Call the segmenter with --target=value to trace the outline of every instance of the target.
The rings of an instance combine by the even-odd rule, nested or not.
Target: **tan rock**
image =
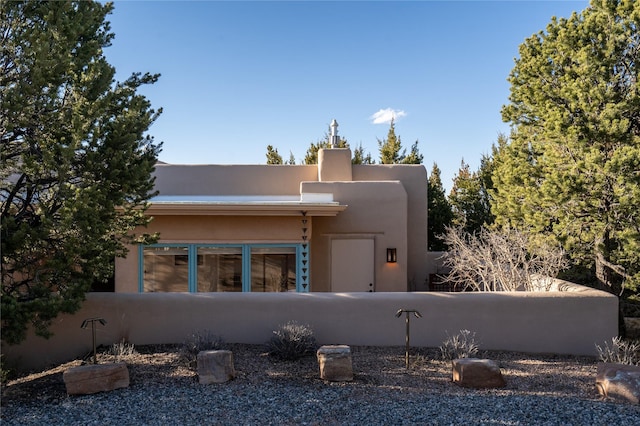
[[[197,369],[200,384],[223,383],[235,378],[235,373],[233,357],[233,352],[226,350],[212,350],[210,351],[203,351],[197,354]]]
[[[317,352],[317,357],[319,365],[321,379],[332,381],[349,381],[353,380],[353,376],[352,361],[350,347],[346,345],[326,345],[319,348]]]
[[[453,376],[453,382],[463,387],[478,388],[489,388],[504,387],[506,383],[496,362],[488,359],[466,358],[453,360],[453,366],[452,370]]]
[[[596,379],[596,386],[600,395],[620,401],[636,404],[640,404],[640,366],[610,363],[598,363]]]
[[[91,364],[71,368],[63,372],[63,378],[68,395],[81,395],[109,391],[129,386],[129,373],[125,362],[111,364]]]

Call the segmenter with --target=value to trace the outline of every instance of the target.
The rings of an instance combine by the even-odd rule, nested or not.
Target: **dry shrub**
[[[445,237],[445,241],[449,248],[443,263],[451,271],[443,280],[462,288],[477,291],[514,291],[519,290],[532,291],[541,289],[549,291],[554,279],[560,271],[566,268],[567,264],[564,251],[547,243],[532,241],[526,233],[514,229],[490,230],[483,228],[477,233],[469,234],[458,228],[448,228]]]
[[[107,354],[115,357],[117,361],[125,359],[137,353],[134,344],[128,343],[123,339],[120,342],[112,344],[108,349]]]
[[[613,337],[610,345],[606,341],[603,348],[596,343],[596,347],[600,361],[607,363],[615,363],[631,365],[640,365],[640,341],[636,340],[632,341],[626,341],[619,337]]]
[[[439,348],[442,359],[450,361],[455,359],[468,358],[474,357],[478,352],[479,347],[475,339],[475,333],[465,329],[459,331],[459,333],[453,336],[448,336]]]
[[[197,356],[199,352],[204,351],[224,349],[224,340],[219,336],[214,334],[207,330],[194,332],[185,339],[180,351],[180,357],[183,363],[191,368],[195,368],[197,365]]]
[[[312,329],[307,325],[300,324],[294,321],[290,321],[280,326],[277,330],[273,331],[273,335],[267,344],[269,354],[282,360],[295,360],[307,355],[314,353],[317,347],[317,343]]]

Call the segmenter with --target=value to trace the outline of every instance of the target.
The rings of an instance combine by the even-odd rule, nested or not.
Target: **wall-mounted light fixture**
[[[397,261],[397,252],[396,248],[387,248],[387,263],[396,263]]]

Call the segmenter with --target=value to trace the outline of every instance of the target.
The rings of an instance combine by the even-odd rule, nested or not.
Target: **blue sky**
[[[155,106],[165,110],[149,132],[165,145],[159,159],[171,163],[198,164],[265,164],[266,145],[273,145],[286,161],[291,152],[300,163],[311,143],[322,140],[332,119],[338,120],[340,136],[346,138],[352,147],[361,146],[378,159],[378,139],[386,138],[390,113],[396,114],[396,132],[408,150],[416,140],[428,171],[435,161],[440,168],[447,192],[463,158],[475,171],[482,155],[488,153],[498,134],[510,131],[500,114],[501,106],[508,102],[509,86],[507,80],[522,41],[546,27],[552,16],[567,17],[588,7],[588,1],[358,1],[346,2],[270,1],[248,2],[208,1],[116,1],[114,13],[108,17],[116,37],[105,53],[110,63],[116,67],[118,80],[123,80],[133,72],[161,73],[159,82],[142,90]]]

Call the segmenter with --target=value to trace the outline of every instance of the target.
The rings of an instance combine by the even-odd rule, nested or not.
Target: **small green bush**
[[[631,365],[640,365],[640,341],[636,340],[632,341],[626,341],[619,337],[613,337],[610,345],[606,341],[603,348],[596,343],[596,347],[601,361],[607,363],[615,363]]]
[[[317,348],[317,343],[312,329],[307,325],[300,324],[294,321],[290,321],[280,326],[277,330],[273,331],[273,335],[267,344],[268,350],[270,355],[282,360],[296,360],[310,354],[314,353]]]
[[[224,348],[225,344],[223,339],[207,330],[197,331],[189,335],[185,340],[180,351],[180,357],[183,362],[190,367],[194,368],[197,364],[197,356],[200,351],[219,350]]]
[[[478,353],[478,345],[475,339],[475,333],[465,329],[460,331],[459,333],[453,336],[448,336],[440,347],[439,347],[442,359],[447,360],[451,360],[463,358],[470,358],[474,356]]]

